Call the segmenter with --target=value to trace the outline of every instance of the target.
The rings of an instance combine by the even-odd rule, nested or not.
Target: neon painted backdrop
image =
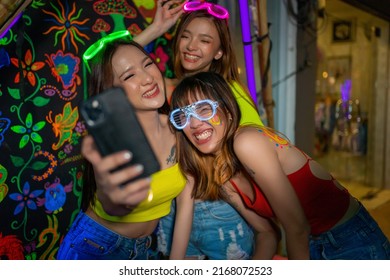
[[[3,59],[0,65],[0,259],[55,259],[59,244],[78,211],[81,201],[83,167],[80,154],[80,141],[85,132],[85,128],[79,119],[78,104],[84,98],[87,82],[81,56],[89,45],[106,34],[127,28],[133,34],[137,34],[151,22],[155,12],[155,0],[101,0],[97,1],[85,0],[34,0],[19,20],[0,41],[0,52]],[[172,77],[171,52],[169,45],[172,34],[167,33],[147,47],[166,77]]]

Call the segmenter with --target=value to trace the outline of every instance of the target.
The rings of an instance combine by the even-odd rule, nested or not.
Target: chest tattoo
[[[172,146],[170,153],[166,160],[167,165],[168,164],[172,164],[176,163],[176,150],[175,146]]]

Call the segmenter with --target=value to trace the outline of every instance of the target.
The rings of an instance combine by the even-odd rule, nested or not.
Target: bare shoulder
[[[235,140],[239,140],[243,141],[246,139],[258,140],[261,139],[268,140],[266,141],[271,142],[277,146],[285,146],[290,148],[291,144],[287,137],[281,133],[271,128],[270,128],[263,126],[246,126],[248,127],[243,127],[239,129],[236,133]]]
[[[243,126],[238,128],[235,135],[236,140],[239,137],[247,137],[248,135],[257,134],[258,134],[259,129],[261,129],[261,127],[259,126],[253,126],[249,125],[247,126]]]
[[[254,150],[261,149],[267,145],[267,141],[265,141],[264,137],[260,134],[258,130],[260,128],[248,126],[246,127],[242,127],[238,129],[235,135],[233,146],[234,151],[236,155],[240,158],[247,155],[250,155]]]
[[[252,145],[254,143],[264,142],[264,136],[262,132],[261,131],[261,127],[253,126],[246,126],[244,127],[240,127],[236,132],[234,140],[234,148],[238,148],[242,146]]]
[[[263,126],[247,126],[245,127],[241,127],[236,133],[234,143],[234,149],[237,155],[242,154],[249,154],[254,152],[258,149],[262,149],[263,154],[265,152],[264,147],[269,151],[274,150],[277,148],[290,148],[292,145],[286,137],[274,130],[270,128]]]

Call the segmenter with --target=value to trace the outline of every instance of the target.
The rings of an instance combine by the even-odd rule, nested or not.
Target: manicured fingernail
[[[138,165],[135,165],[136,171],[140,172],[144,170],[144,166],[140,164],[136,164]]]
[[[124,158],[124,159],[129,160],[130,160],[132,156],[131,152],[126,152],[123,154]]]

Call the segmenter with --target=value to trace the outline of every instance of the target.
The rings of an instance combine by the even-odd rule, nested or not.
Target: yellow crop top
[[[153,199],[149,202],[145,200],[138,205],[132,212],[125,216],[109,216],[104,210],[101,203],[96,199],[95,204],[93,208],[94,212],[103,219],[114,222],[144,222],[157,219],[169,214],[172,200],[184,189],[186,183],[186,179],[181,172],[177,163],[176,164],[168,168],[152,174],[151,179],[151,189],[153,193]]]
[[[241,112],[241,116],[240,125],[244,124],[245,123],[252,123],[258,125],[263,126],[263,124],[259,115],[259,114],[256,109],[253,105],[253,102],[248,95],[244,90],[240,84],[234,81],[230,84],[230,85],[235,97],[238,104]]]

